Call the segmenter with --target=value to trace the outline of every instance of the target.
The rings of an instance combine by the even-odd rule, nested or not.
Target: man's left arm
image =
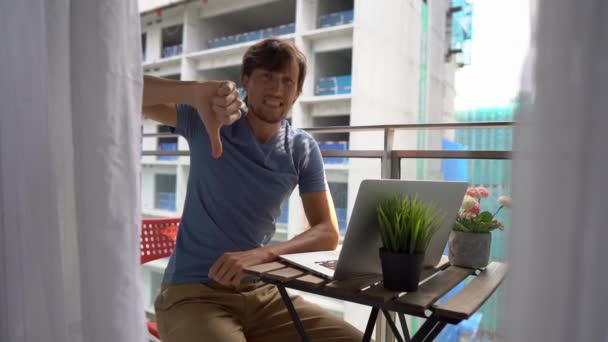
[[[219,283],[225,285],[238,285],[244,275],[243,270],[247,267],[276,260],[278,255],[285,254],[332,250],[337,248],[339,237],[338,225],[333,202],[330,192],[328,191],[303,193],[301,195],[306,216],[311,227],[290,240],[242,252],[229,252],[220,257],[210,269],[209,277]]]

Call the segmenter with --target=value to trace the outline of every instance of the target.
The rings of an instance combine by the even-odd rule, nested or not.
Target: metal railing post
[[[394,143],[394,138],[395,130],[391,128],[384,128],[384,141],[383,154],[381,160],[381,178],[385,179],[394,178],[394,160],[392,154]]]
[[[384,128],[384,143],[383,154],[381,160],[381,178],[386,179],[398,179],[399,177],[400,169],[399,160],[393,157],[393,153],[395,130],[391,128]],[[376,341],[394,341],[395,337],[385,316],[380,315],[377,320],[376,329]]]

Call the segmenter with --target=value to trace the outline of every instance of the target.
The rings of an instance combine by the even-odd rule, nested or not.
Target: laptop
[[[384,179],[375,180],[362,180],[359,188],[342,246],[333,251],[327,251],[291,254],[279,255],[280,259],[309,271],[327,279],[341,280],[351,278],[378,275],[382,274],[381,265],[379,255],[379,249],[382,245],[377,223],[376,208],[382,200],[398,195],[417,195],[420,200],[434,203],[437,209],[445,212],[445,219],[431,240],[427,249],[422,266],[427,268],[436,266],[440,260],[448,240],[453,223],[461,204],[468,185],[466,182],[429,181],[415,181]]]

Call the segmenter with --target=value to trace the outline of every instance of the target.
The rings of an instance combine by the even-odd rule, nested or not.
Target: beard
[[[278,114],[265,112],[264,110],[259,111],[251,105],[248,105],[249,112],[257,118],[262,121],[269,124],[275,124],[280,122],[285,119],[290,108],[288,108],[283,112]]]

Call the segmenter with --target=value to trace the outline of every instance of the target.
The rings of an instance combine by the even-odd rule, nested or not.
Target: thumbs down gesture
[[[238,91],[234,82],[228,81],[204,81],[197,82],[193,89],[194,106],[198,111],[199,115],[204,124],[206,130],[210,139],[211,148],[211,152],[214,159],[220,158],[223,152],[220,130],[222,126],[230,125],[239,119],[241,116],[240,108],[242,104],[240,100]]]

